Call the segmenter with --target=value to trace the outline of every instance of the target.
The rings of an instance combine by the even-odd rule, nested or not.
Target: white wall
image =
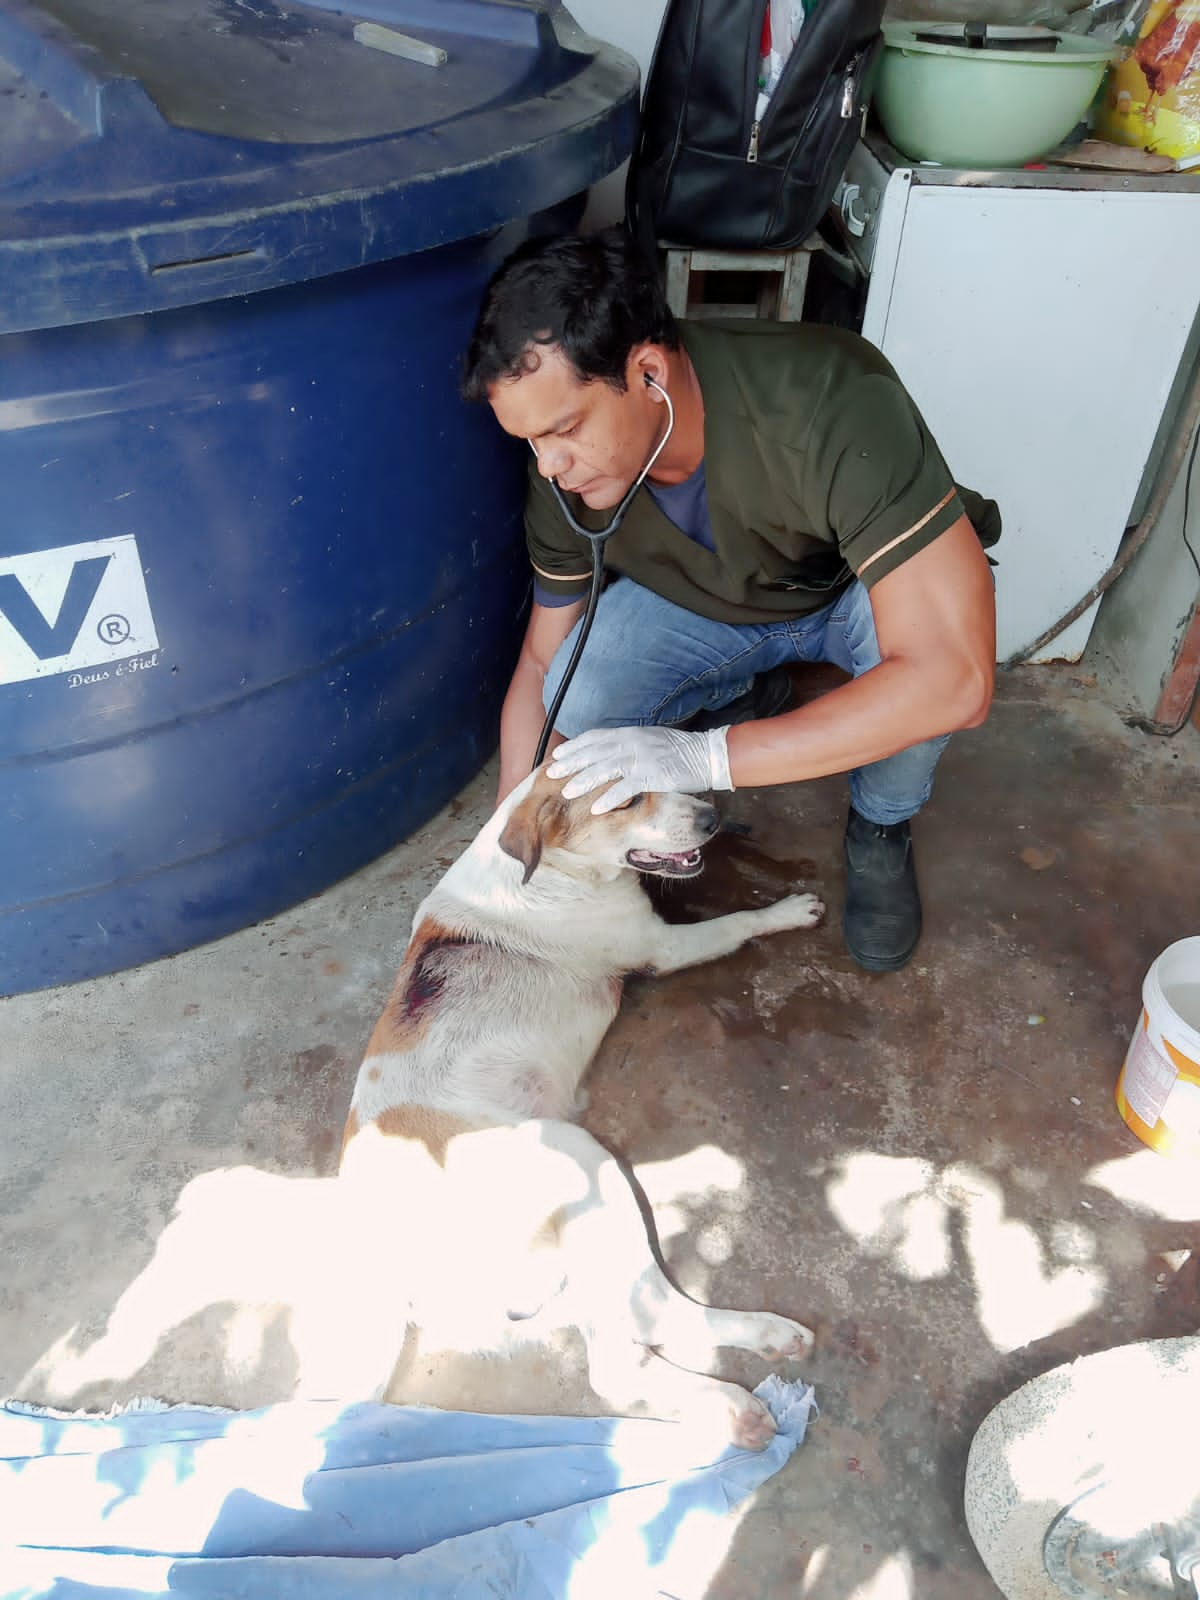
[[[644,86],[665,6],[667,0],[568,0],[568,10],[584,30],[596,38],[615,45],[632,55],[638,62]],[[592,192],[583,226],[589,229],[617,221],[623,216],[625,166],[595,187]]]
[[[665,7],[665,0],[567,0],[567,8],[579,24],[594,37],[616,45],[635,57],[645,79]]]
[[[1186,458],[1154,529],[1131,565],[1103,599],[1088,651],[1088,660],[1105,661],[1118,672],[1140,715],[1153,718],[1160,697],[1178,662],[1195,607],[1200,604],[1196,568],[1185,540],[1184,511],[1190,455]],[[1200,551],[1200,468],[1194,474],[1186,533],[1192,549]]]

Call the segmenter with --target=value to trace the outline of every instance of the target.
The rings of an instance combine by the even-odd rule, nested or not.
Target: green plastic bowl
[[[961,168],[1017,167],[1041,157],[1063,141],[1083,118],[1118,48],[1083,37],[1027,27],[988,27],[986,49],[965,45],[961,24],[884,23],[885,43],[874,100],[882,126],[892,144],[910,159]],[[1019,41],[1058,39],[1054,51],[1018,47]]]

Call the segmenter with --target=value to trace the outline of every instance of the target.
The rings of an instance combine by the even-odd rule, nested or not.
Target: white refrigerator
[[[1200,309],[1200,177],[1196,173],[1150,177],[1075,172],[1068,169],[968,172],[913,164],[870,134],[854,150],[835,204],[847,248],[868,279],[862,333],[888,357],[918,404],[958,481],[998,500],[1005,525],[997,556],[998,660],[1023,650],[1087,593],[1117,555],[1122,535],[1140,510],[1140,488],[1171,410],[1176,379]],[[1095,605],[1032,659],[1077,659],[1085,647],[1095,614]]]

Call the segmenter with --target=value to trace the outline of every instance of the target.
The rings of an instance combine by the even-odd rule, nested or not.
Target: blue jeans
[[[825,608],[803,617],[766,624],[728,624],[710,621],[658,596],[628,578],[618,578],[601,594],[593,629],[555,724],[567,738],[592,728],[681,723],[700,711],[721,709],[749,689],[755,676],[777,665],[804,662],[832,662],[856,678],[879,664],[881,658],[867,590],[856,580]],[[849,781],[853,808],[868,821],[887,826],[913,816],[931,795],[935,766],[949,738],[948,734],[913,746],[884,759],[852,770]],[[578,635],[578,624],[554,657],[545,685],[544,703],[549,706]]]

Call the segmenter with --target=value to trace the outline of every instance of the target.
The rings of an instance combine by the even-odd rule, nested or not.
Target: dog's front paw
[[[759,1313],[754,1317],[753,1342],[746,1346],[769,1361],[796,1360],[806,1358],[813,1349],[815,1337],[811,1329],[791,1319],[770,1313]]]
[[[825,914],[825,905],[815,894],[805,893],[786,897],[763,909],[764,931],[771,932],[811,928],[819,925]]]

